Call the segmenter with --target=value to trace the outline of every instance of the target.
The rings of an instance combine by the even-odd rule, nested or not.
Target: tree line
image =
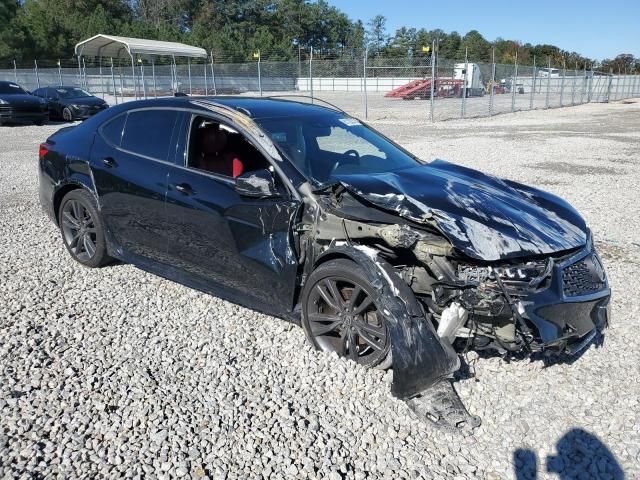
[[[255,52],[260,51],[263,59],[271,61],[307,59],[312,46],[316,58],[360,58],[365,50],[372,56],[410,58],[428,55],[427,48],[436,43],[439,57],[462,60],[467,52],[470,61],[479,62],[513,63],[517,58],[519,64],[532,64],[535,58],[539,64],[546,65],[550,59],[552,66],[583,69],[595,67],[625,71],[640,71],[640,60],[628,54],[600,61],[548,44],[535,45],[499,38],[491,42],[475,29],[463,35],[438,29],[402,27],[391,34],[387,31],[385,16],[377,15],[366,24],[359,20],[352,21],[347,15],[325,1],[293,0],[0,0],[0,61],[4,66],[15,59],[19,63],[31,62],[35,59],[72,60],[75,43],[99,33],[181,42],[202,47],[211,52],[217,61],[240,62],[252,60]]]

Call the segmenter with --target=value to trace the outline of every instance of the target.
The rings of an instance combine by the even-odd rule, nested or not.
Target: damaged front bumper
[[[524,319],[536,327],[541,348],[550,352],[575,354],[586,347],[597,331],[601,331],[610,324],[610,302],[611,292],[605,270],[597,253],[593,247],[590,236],[587,245],[578,252],[554,264],[548,288],[521,298],[518,305]]]

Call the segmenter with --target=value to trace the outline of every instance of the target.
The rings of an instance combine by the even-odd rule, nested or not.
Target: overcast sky
[[[496,0],[491,1],[411,0],[327,0],[354,19],[361,19],[365,24],[378,13],[387,17],[388,32],[392,35],[396,28],[403,26],[430,29],[440,28],[447,32],[455,30],[463,34],[472,29],[476,29],[492,42],[497,37],[535,44],[540,43],[553,44],[564,50],[575,51],[590,58],[600,59],[611,58],[620,53],[630,53],[640,58],[640,0],[608,0],[604,1],[586,0],[541,0],[520,2]]]

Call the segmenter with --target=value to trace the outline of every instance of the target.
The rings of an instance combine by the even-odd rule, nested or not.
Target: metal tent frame
[[[191,58],[197,58],[208,59],[208,54],[204,49],[180,43],[98,34],[77,44],[75,48],[80,76],[86,83],[86,78],[83,56],[99,57],[100,81],[102,85],[102,58],[111,58],[111,73],[114,95],[117,103],[117,93],[113,71],[113,59],[130,59],[134,95],[136,99],[140,99],[134,56],[137,56],[139,62],[143,57],[151,60],[154,89],[154,96],[156,92],[155,86],[156,82],[154,58],[158,56],[167,56],[172,58],[172,89],[176,92],[178,83],[177,65],[175,61],[176,57],[186,57],[188,61],[188,67],[189,81],[191,77]],[[144,98],[146,98],[146,87],[144,81],[144,70],[142,64],[140,70]],[[124,88],[121,75],[121,85],[120,92],[122,100]]]

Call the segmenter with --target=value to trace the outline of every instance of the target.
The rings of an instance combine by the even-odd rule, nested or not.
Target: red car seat
[[[227,144],[227,134],[216,126],[207,127],[199,131],[200,141],[200,157],[197,163],[197,168],[218,174],[235,178],[242,174],[244,170],[243,162],[235,152],[229,152],[225,151]]]

